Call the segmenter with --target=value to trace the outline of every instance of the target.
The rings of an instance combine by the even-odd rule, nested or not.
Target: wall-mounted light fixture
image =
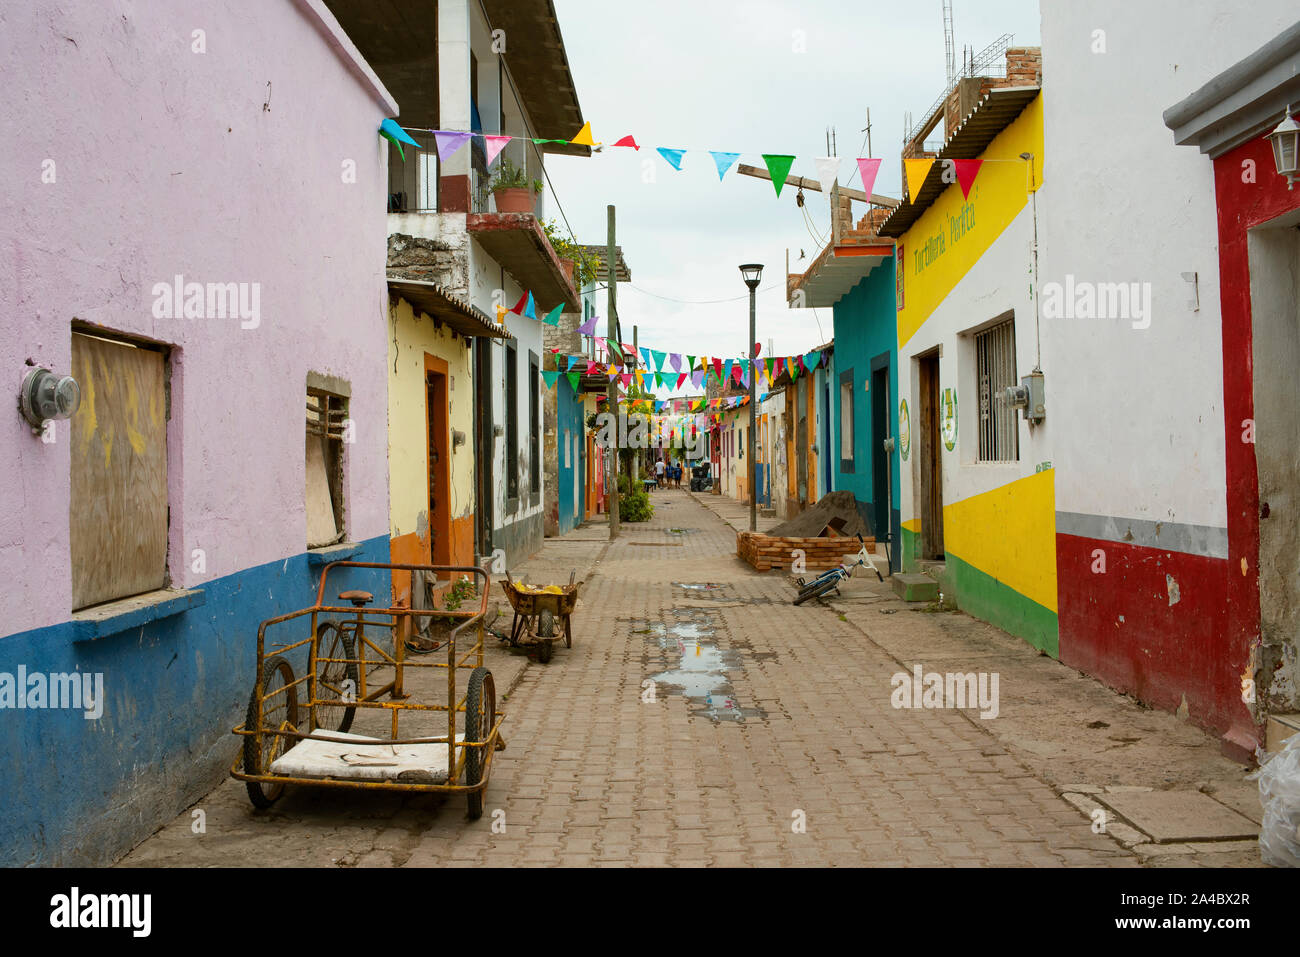
[[[36,432],[40,432],[45,421],[53,419],[69,419],[74,415],[80,405],[81,393],[79,384],[70,376],[56,376],[51,370],[37,367],[28,371],[23,379],[19,399],[20,412]]]
[[[1289,104],[1282,122],[1266,137],[1272,142],[1275,164],[1278,174],[1287,178],[1289,189],[1293,189],[1295,181],[1300,177],[1300,126],[1291,115],[1291,109]]]

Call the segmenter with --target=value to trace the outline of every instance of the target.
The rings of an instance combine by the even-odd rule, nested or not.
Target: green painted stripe
[[[945,560],[947,576],[959,607],[973,616],[993,624],[1055,658],[1059,658],[1059,630],[1057,614],[949,552]]]

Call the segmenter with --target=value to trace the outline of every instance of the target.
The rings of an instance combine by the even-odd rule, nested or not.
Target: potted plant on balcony
[[[489,187],[495,198],[497,211],[503,213],[531,213],[535,211],[533,195],[541,192],[542,184],[540,180],[528,181],[526,171],[513,165],[508,158],[503,157],[499,168]]]

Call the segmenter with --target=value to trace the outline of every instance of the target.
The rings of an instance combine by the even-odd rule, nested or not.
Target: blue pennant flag
[[[661,148],[657,148],[657,152],[675,169],[680,171],[683,157],[686,151],[682,149]]]
[[[720,181],[722,180],[726,173],[741,155],[737,153],[710,151],[716,165]]]

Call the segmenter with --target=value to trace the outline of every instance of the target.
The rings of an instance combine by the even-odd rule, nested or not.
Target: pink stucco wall
[[[349,379],[356,442],[347,448],[348,529],[353,541],[387,535],[386,427],[385,154],[376,130],[396,105],[350,55],[318,0],[69,0],[0,6],[0,144],[0,391],[15,397],[28,360],[68,372],[73,318],[173,344],[173,406],[169,432],[170,568],[174,585],[189,586],[305,550],[304,401],[308,370]],[[43,445],[8,401],[0,409],[0,635],[67,621],[70,612],[68,423],[59,423],[58,441]],[[189,281],[261,283],[261,322],[257,329],[241,329],[238,319],[154,319],[152,287],[180,273]],[[206,551],[207,573],[192,574],[188,557],[195,547]],[[41,182],[46,159],[55,161],[55,183]],[[195,30],[205,30],[206,53],[193,52]],[[344,182],[344,162],[355,161],[355,183]]]

